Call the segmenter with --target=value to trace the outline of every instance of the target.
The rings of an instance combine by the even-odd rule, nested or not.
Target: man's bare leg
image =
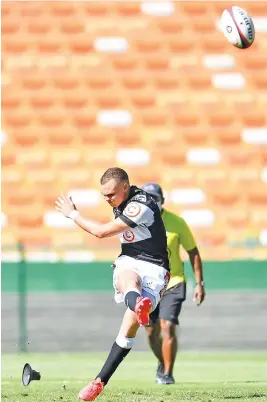
[[[164,374],[171,375],[171,377],[173,373],[173,369],[177,352],[178,346],[177,338],[176,333],[176,325],[172,323],[169,321],[161,319],[160,321],[162,337],[162,353],[164,364]]]
[[[146,328],[146,332],[148,337],[148,342],[151,349],[158,360],[163,366],[164,364],[162,352],[162,342],[161,329],[159,320],[156,321],[156,322]]]

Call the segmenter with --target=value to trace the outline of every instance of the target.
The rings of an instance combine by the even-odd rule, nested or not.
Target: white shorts
[[[141,280],[142,284],[142,295],[150,298],[152,302],[152,309],[154,310],[159,302],[161,298],[163,293],[166,289],[169,281],[170,275],[168,271],[164,268],[152,263],[140,260],[135,259],[131,257],[125,256],[120,256],[115,260],[114,265],[115,267],[113,275],[113,285],[115,290],[115,294],[114,298],[117,303],[121,303],[124,302],[124,294],[119,292],[116,286],[116,274],[125,270],[132,270],[137,273]]]

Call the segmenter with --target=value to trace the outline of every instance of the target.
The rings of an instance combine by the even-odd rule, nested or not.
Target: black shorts
[[[171,322],[176,325],[179,325],[178,317],[182,308],[182,304],[186,297],[186,285],[184,281],[165,291],[159,303],[154,311],[150,315],[150,322],[151,324],[155,323],[158,319],[163,319]]]

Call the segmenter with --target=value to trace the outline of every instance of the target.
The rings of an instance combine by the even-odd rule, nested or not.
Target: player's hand
[[[205,290],[203,285],[199,284],[197,284],[194,291],[194,295],[193,300],[196,301],[197,305],[199,306],[204,301],[205,297]]]
[[[55,209],[62,213],[64,216],[70,218],[70,214],[75,210],[76,210],[76,207],[71,198],[71,197],[63,195],[62,195],[58,197],[55,203]]]

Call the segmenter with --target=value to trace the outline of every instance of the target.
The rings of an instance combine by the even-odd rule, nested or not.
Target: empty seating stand
[[[77,200],[89,218],[103,221],[111,217],[110,211],[98,192],[100,175],[110,166],[118,165],[129,171],[133,182],[140,185],[145,181],[159,181],[166,192],[166,205],[175,212],[189,216],[191,210],[199,211],[200,221],[190,223],[198,238],[205,258],[231,258],[231,253],[239,258],[246,257],[246,233],[253,232],[259,239],[260,231],[267,228],[267,221],[263,219],[267,212],[267,136],[266,100],[267,82],[267,4],[260,1],[239,3],[254,17],[257,32],[255,42],[249,50],[243,51],[230,45],[218,28],[218,19],[228,2],[168,2],[160,8],[153,2],[56,2],[16,2],[2,1],[2,130],[3,248],[15,247],[16,242],[23,240],[28,248],[41,246],[61,252],[71,247],[92,250],[97,258],[110,258],[117,253],[114,239],[105,240],[105,254],[101,253],[99,240],[89,238],[54,215],[54,199],[62,190],[77,194]],[[235,253],[230,242],[241,234],[245,239]],[[182,198],[170,196],[174,189],[185,190]],[[190,190],[201,189],[199,198],[190,199]],[[258,245],[263,251],[266,258],[266,245]],[[255,215],[255,210],[261,211],[260,215]]]

